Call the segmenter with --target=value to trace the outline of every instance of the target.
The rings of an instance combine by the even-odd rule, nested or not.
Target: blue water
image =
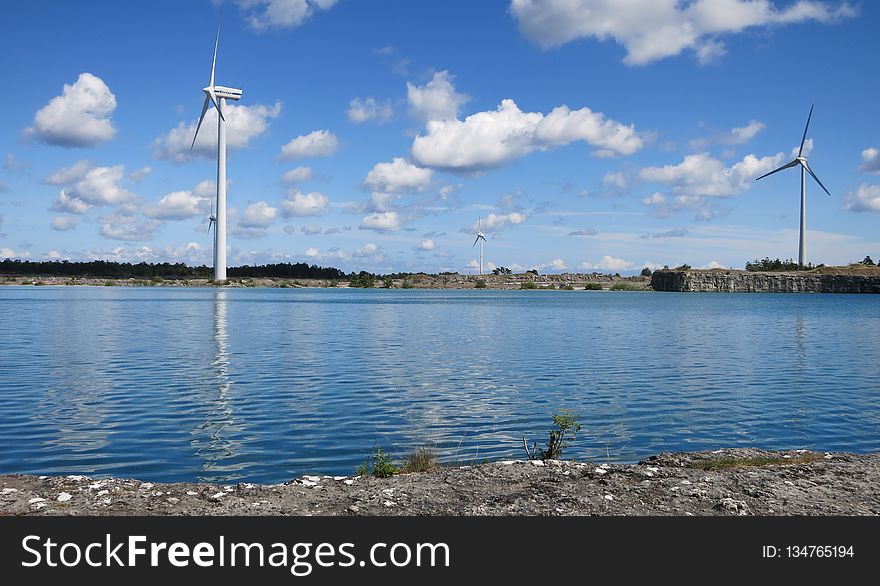
[[[880,297],[852,295],[638,293],[626,292],[358,290],[334,289],[232,289],[5,287],[0,288],[0,473],[118,475],[156,481],[195,480],[277,482],[308,473],[350,474],[378,445],[397,458],[422,445],[432,446],[447,463],[523,457],[522,436],[544,443],[553,412],[566,407],[582,414],[584,427],[565,456],[627,462],[663,451],[745,446],[880,452]]]

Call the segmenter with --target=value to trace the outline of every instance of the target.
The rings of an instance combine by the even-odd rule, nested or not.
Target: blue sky
[[[419,2],[392,0],[250,0],[205,2],[31,2],[8,5],[0,29],[5,114],[0,121],[0,257],[210,263],[212,242],[206,231],[214,191],[216,114],[210,112],[193,151],[188,148],[208,80],[214,32],[223,12],[216,82],[245,90],[229,115],[230,264],[306,261],[350,270],[475,272],[474,226],[483,217],[487,265],[546,271],[634,271],[646,265],[741,266],[754,257],[797,257],[799,174],[793,169],[755,183],[754,178],[792,159],[811,104],[816,104],[807,143],[810,165],[833,194],[829,198],[811,181],[807,189],[808,261],[838,264],[880,255],[880,111],[877,107],[880,6],[832,1],[510,0]]]

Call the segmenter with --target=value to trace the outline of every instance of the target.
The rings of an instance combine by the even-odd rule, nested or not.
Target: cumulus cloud
[[[434,250],[435,246],[435,242],[431,239],[426,239],[418,243],[415,248],[418,251],[429,251]]]
[[[351,100],[348,111],[348,121],[359,124],[372,120],[381,123],[391,120],[393,115],[393,111],[390,99],[381,102],[373,97],[368,97],[363,99],[356,97]]]
[[[507,214],[497,214],[491,213],[482,220],[482,231],[488,233],[498,232],[510,225],[517,225],[525,222],[527,218],[526,214],[519,212],[512,212]],[[464,232],[469,234],[476,233],[480,227],[479,222],[475,222],[470,228],[464,230]]]
[[[597,230],[590,228],[582,229],[570,232],[566,235],[571,236],[593,236],[597,234]]]
[[[875,174],[880,174],[880,150],[872,147],[862,151],[861,156],[862,161],[859,170],[863,172]]]
[[[355,250],[351,255],[358,258],[374,258],[382,256],[380,247],[373,243],[367,243],[362,247]]]
[[[52,173],[45,179],[46,183],[66,186],[61,190],[57,211],[67,211],[75,213],[82,213],[89,208],[82,204],[94,205],[118,205],[131,203],[137,200],[137,196],[120,185],[126,176],[124,166],[120,165],[109,167],[93,167],[89,161],[80,161],[69,167],[62,168]]]
[[[161,220],[182,220],[207,215],[211,207],[212,197],[216,191],[215,182],[206,180],[201,182],[192,190],[175,191],[167,194],[161,198],[154,204],[146,205],[143,210],[143,214],[149,218]]]
[[[627,53],[623,63],[630,65],[644,65],[691,50],[695,52],[701,63],[706,63],[724,54],[726,49],[719,37],[742,32],[752,28],[812,21],[828,24],[856,16],[858,10],[848,3],[834,5],[816,0],[798,0],[782,8],[777,7],[771,0],[696,0],[689,2],[674,0],[629,0],[625,2],[614,0],[511,0],[510,11],[524,35],[544,48],[556,47],[580,38],[594,38],[601,41],[611,39],[624,47]]]
[[[298,191],[292,191],[281,203],[282,214],[286,217],[291,217],[314,216],[321,215],[327,212],[329,204],[329,198],[324,194],[317,192],[312,192],[305,194]]]
[[[430,81],[421,87],[409,82],[407,84],[407,97],[411,114],[416,118],[426,121],[436,120],[441,121],[457,118],[462,105],[470,99],[467,95],[456,92],[453,82],[453,76],[447,71],[441,71],[435,73]]]
[[[252,29],[259,32],[274,29],[288,29],[298,27],[311,18],[315,13],[332,8],[339,0],[237,0],[240,9],[247,13],[247,22]]]
[[[31,257],[30,253],[26,251],[16,251],[10,248],[6,247],[0,247],[0,259],[26,259]]]
[[[60,231],[66,231],[75,229],[78,223],[78,217],[71,215],[65,214],[54,217],[51,222],[50,225],[53,230]]]
[[[82,73],[74,84],[64,84],[62,94],[54,98],[45,106],[36,113],[33,126],[24,130],[26,136],[35,138],[43,143],[65,147],[90,147],[111,140],[116,132],[110,117],[117,105],[115,96],[102,79],[90,73]]]
[[[853,212],[876,212],[880,213],[880,185],[875,185],[861,184],[857,189],[847,194],[844,203],[844,209]]]
[[[140,169],[131,172],[128,176],[129,181],[136,183],[138,183],[142,181],[152,172],[152,168],[149,166],[145,166]]]
[[[388,232],[400,230],[400,217],[396,211],[387,211],[372,214],[364,217],[360,224],[360,229],[371,230],[382,232]]]
[[[577,267],[582,270],[612,270],[616,271],[633,269],[640,265],[633,263],[620,258],[616,258],[605,254],[597,263],[585,262],[582,263]]]
[[[364,181],[364,185],[375,191],[387,193],[394,193],[420,191],[430,184],[433,170],[419,167],[400,157],[396,157],[390,162],[377,163],[368,173]]]
[[[190,149],[198,122],[197,118],[188,123],[180,122],[178,126],[153,141],[152,146],[152,156],[157,159],[167,160],[178,164],[187,162],[197,157],[213,159],[217,156],[217,129],[218,113],[213,107],[207,111],[194,146]],[[224,112],[227,131],[227,149],[234,150],[249,147],[252,140],[261,135],[269,128],[269,120],[279,117],[282,106],[280,101],[271,107],[261,104],[250,106],[227,103]]]
[[[745,126],[739,127],[735,127],[728,131],[719,133],[709,137],[696,139],[689,141],[688,146],[693,149],[705,149],[710,143],[716,143],[726,145],[739,145],[747,143],[766,127],[764,123],[754,120],[750,120]]]
[[[412,153],[416,162],[424,166],[466,173],[495,168],[535,151],[541,151],[566,145],[575,141],[583,141],[594,147],[594,155],[602,157],[633,154],[643,146],[643,140],[631,125],[623,125],[585,107],[578,110],[571,110],[566,106],[557,107],[548,114],[522,111],[512,99],[504,99],[496,110],[476,113],[464,119],[429,120],[425,134],[416,136],[412,146]]]
[[[265,228],[271,225],[277,217],[278,210],[263,201],[258,201],[248,206],[238,220],[238,225],[245,228]]]
[[[336,152],[339,146],[339,140],[333,133],[327,130],[316,130],[306,135],[302,135],[293,139],[282,147],[280,158],[283,160],[294,160],[304,158],[330,156]]]
[[[314,176],[312,169],[306,166],[300,166],[287,171],[283,174],[282,179],[283,182],[289,184],[295,184],[312,180]]]
[[[318,235],[322,233],[323,229],[318,225],[306,225],[308,226],[303,226],[299,229],[303,234],[309,236]],[[289,226],[284,229],[287,231],[287,228],[293,228]]]
[[[101,236],[110,239],[124,241],[148,241],[155,239],[155,233],[162,224],[157,221],[145,221],[129,215],[114,213],[112,214],[106,214],[98,218]]]
[[[602,182],[604,186],[617,189],[625,189],[627,186],[626,176],[621,172],[610,172],[603,177]]]
[[[727,168],[723,162],[712,157],[707,152],[685,156],[681,163],[659,167],[650,167],[642,169],[639,174],[640,178],[645,181],[663,183],[671,186],[675,192],[684,195],[704,197],[709,196],[729,197],[748,189],[757,177],[781,165],[784,158],[784,153],[759,158],[751,154],[747,155],[740,161]]]
[[[76,214],[80,215],[86,213],[92,206],[75,195],[70,195],[66,189],[61,189],[58,200],[53,202],[49,209],[55,212]]]

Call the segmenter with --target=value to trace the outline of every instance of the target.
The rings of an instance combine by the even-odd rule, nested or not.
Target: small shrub
[[[574,287],[572,286],[573,285],[567,284],[563,286],[560,286],[561,289],[567,290],[569,291],[574,290]]]
[[[684,271],[691,270],[692,268],[690,265],[685,263],[675,268],[675,270]]]
[[[521,285],[520,289],[525,290],[532,290],[537,289],[537,286],[534,282],[530,281],[525,281],[521,283]]]
[[[582,426],[579,422],[580,416],[567,409],[563,409],[553,415],[552,419],[556,429],[549,431],[549,438],[546,449],[539,450],[536,442],[530,451],[524,436],[523,439],[523,445],[530,460],[561,459],[564,449],[568,447],[567,439],[567,434],[571,433],[570,438],[574,440],[577,432],[581,430]]]
[[[642,288],[634,284],[626,282],[620,282],[618,283],[614,283],[610,288],[611,291],[638,291],[642,290]]]
[[[485,289],[487,286],[486,281],[483,279],[478,279],[475,284],[475,288],[478,289]]]
[[[388,478],[400,472],[399,469],[390,461],[388,456],[382,451],[381,447],[377,447],[372,462],[372,469],[370,469],[370,463],[367,461],[357,467],[355,473],[358,475],[366,475],[370,474],[377,478]]]
[[[163,277],[158,275],[153,275],[150,280],[154,283],[161,283],[165,282]]]
[[[645,277],[650,277],[652,276],[652,272],[650,268],[649,267],[645,267],[640,271],[640,276]]]
[[[117,286],[117,283],[114,281],[108,280],[103,283],[103,286],[111,287],[113,286]]]
[[[403,466],[401,471],[404,473],[427,472],[436,469],[438,465],[437,457],[433,450],[425,447],[420,447],[407,456],[404,460]]]
[[[413,288],[412,282],[408,280],[404,280],[402,283],[402,288],[405,289],[409,289]]]
[[[584,289],[587,290],[602,290],[604,289],[601,283],[591,282],[589,282],[585,284]]]
[[[36,281],[32,284],[34,284],[34,286],[45,286],[48,284],[42,281]]]

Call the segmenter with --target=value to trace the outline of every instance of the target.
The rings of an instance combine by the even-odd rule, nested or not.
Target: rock
[[[226,496],[226,492],[219,492],[215,494],[208,497],[208,500],[214,501],[218,501],[222,499],[222,497]]]
[[[613,495],[607,494],[604,497],[605,500],[609,501],[613,501],[614,499]]]
[[[66,477],[68,480],[77,481],[82,481],[86,479],[87,479],[87,477],[82,475],[69,475]]]
[[[63,492],[58,495],[57,500],[57,501],[61,502],[65,502],[70,500],[72,497],[71,493]]]
[[[18,490],[14,488],[3,488],[0,492],[0,494],[10,494],[18,492]]]
[[[607,473],[608,471],[605,469],[600,467],[596,467],[598,468],[595,468],[594,473],[601,475],[603,475]]]
[[[540,467],[544,467],[545,466],[545,462],[541,460],[529,460],[530,464],[534,466]]]
[[[152,483],[144,483],[140,485],[140,489],[145,490],[149,490],[153,488],[154,484]]]

